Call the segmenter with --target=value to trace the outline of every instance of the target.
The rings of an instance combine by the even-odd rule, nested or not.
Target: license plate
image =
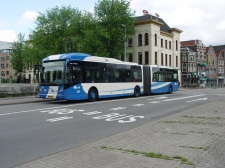
[[[53,96],[49,96],[47,97],[53,99]]]

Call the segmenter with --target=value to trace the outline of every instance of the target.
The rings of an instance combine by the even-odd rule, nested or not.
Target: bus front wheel
[[[96,89],[92,88],[91,88],[88,93],[88,100],[92,102],[97,100],[98,95]]]
[[[137,85],[134,89],[134,96],[136,97],[140,96],[140,89]]]
[[[172,85],[171,87],[170,85],[168,92],[168,94],[171,94],[173,91]]]

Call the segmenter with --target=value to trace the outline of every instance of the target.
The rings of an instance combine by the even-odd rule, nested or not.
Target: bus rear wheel
[[[88,100],[92,102],[97,100],[98,94],[97,95],[97,90],[93,88],[91,88],[88,93]]]
[[[137,85],[134,89],[134,95],[135,97],[139,97],[140,95],[140,89]]]

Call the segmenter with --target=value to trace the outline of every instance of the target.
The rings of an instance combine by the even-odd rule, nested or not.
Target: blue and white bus
[[[52,55],[43,59],[41,65],[35,65],[34,73],[38,69],[40,70],[39,93],[40,98],[46,98],[62,100],[85,100],[94,101],[98,99],[105,98],[128,96],[139,96],[143,94],[170,93],[177,91],[179,87],[178,78],[178,69],[174,69],[169,67],[153,65],[140,65],[136,63],[126,62],[112,58],[93,56],[83,53],[69,53],[65,54]]]

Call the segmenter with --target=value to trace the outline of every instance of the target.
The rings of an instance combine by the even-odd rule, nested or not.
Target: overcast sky
[[[149,14],[155,15],[156,12],[162,20],[163,20],[167,23],[169,27],[173,28],[177,28],[183,31],[181,34],[181,41],[184,41],[197,39],[202,40],[205,46],[214,45],[225,45],[225,0],[190,0],[186,1],[180,0],[131,0],[131,9],[136,12],[136,16],[139,16],[143,15],[142,11],[147,10]],[[31,31],[34,27],[34,22],[39,12],[44,13],[48,9],[50,9],[56,6],[69,6],[76,8],[80,10],[92,11],[94,10],[94,6],[99,0],[88,0],[84,1],[78,0],[38,0],[34,1],[30,0],[1,0],[0,21],[0,41],[8,41],[13,42],[16,38],[19,33],[25,34],[27,36]]]

